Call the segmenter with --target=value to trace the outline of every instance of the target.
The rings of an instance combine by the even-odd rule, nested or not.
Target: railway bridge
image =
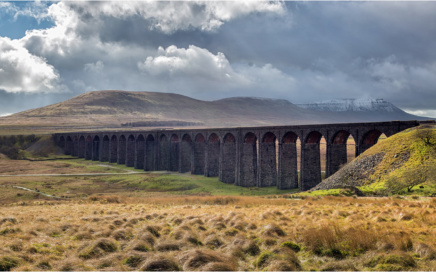
[[[169,129],[79,132],[54,134],[55,142],[64,150],[65,154],[96,161],[116,163],[148,171],[166,171],[190,172],[195,175],[204,175],[208,177],[218,176],[220,181],[238,186],[259,187],[276,186],[280,189],[293,189],[308,190],[321,182],[320,141],[324,138],[326,149],[326,178],[339,170],[340,166],[347,163],[347,141],[351,134],[355,142],[355,157],[376,143],[383,132],[388,137],[403,130],[420,125],[419,121],[393,121],[391,122],[352,123],[309,125],[250,127],[192,129]],[[298,175],[297,158],[300,158],[300,175]]]

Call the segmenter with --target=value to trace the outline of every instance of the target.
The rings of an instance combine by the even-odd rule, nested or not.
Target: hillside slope
[[[382,187],[388,180],[400,180],[411,170],[421,174],[425,171],[424,167],[429,165],[436,168],[436,125],[423,125],[418,127],[412,128],[396,134],[378,143],[318,185],[311,190],[321,190],[341,188],[345,185],[355,186],[358,187],[377,183]],[[434,181],[435,175],[429,181]]]
[[[260,126],[335,123],[383,121],[421,119],[416,116],[409,115],[404,118],[398,118],[398,115],[387,114],[387,112],[336,112],[321,112],[299,107],[286,100],[243,97],[230,98],[213,101],[203,101],[176,94],[152,92],[99,91],[85,93],[60,103],[26,111],[9,116],[0,118],[0,126],[14,125],[48,126],[66,128],[115,128],[124,126],[145,127],[161,126],[176,127],[189,125],[194,126],[222,127],[239,126]]]

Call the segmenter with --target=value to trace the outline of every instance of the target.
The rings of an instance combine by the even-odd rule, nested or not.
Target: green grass
[[[80,159],[59,160],[59,166],[65,168],[65,173],[72,173],[68,176],[42,176],[0,177],[0,185],[12,185],[24,187],[54,196],[74,198],[81,198],[101,194],[114,194],[128,196],[135,196],[146,197],[155,196],[157,193],[161,195],[182,195],[187,196],[191,195],[216,196],[257,196],[282,194],[295,192],[298,190],[279,190],[275,187],[267,187],[263,188],[251,187],[242,187],[223,183],[216,177],[206,177],[199,175],[191,175],[187,173],[182,174],[173,172],[146,172],[142,170],[135,169],[114,163],[104,163]],[[21,201],[29,201],[33,199],[44,199],[45,197],[39,194],[8,187],[8,197],[12,202]],[[94,176],[82,175],[89,173],[106,173],[111,175]],[[125,174],[132,171],[137,173]]]

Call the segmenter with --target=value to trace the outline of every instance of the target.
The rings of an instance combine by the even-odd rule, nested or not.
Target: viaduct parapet
[[[355,141],[355,155],[357,156],[375,144],[382,132],[388,137],[403,130],[420,125],[419,121],[394,121],[388,122],[333,124],[259,127],[153,130],[62,133],[54,134],[55,142],[64,150],[65,154],[96,161],[116,163],[148,171],[164,170],[213,177],[218,176],[220,181],[238,186],[253,187],[276,186],[280,189],[293,189],[308,190],[321,182],[320,141],[323,136],[326,142],[326,177],[331,175],[347,162],[347,140],[351,134]],[[298,175],[297,160],[297,139],[301,142],[301,157],[300,175]]]

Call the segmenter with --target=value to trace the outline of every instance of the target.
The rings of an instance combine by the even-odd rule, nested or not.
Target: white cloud
[[[7,38],[0,37],[0,89],[13,93],[20,92],[48,92],[59,91],[59,84],[58,86],[59,76],[54,67],[46,63],[46,62],[43,58],[30,54],[28,50],[21,46],[21,44],[16,40],[11,40]]]
[[[145,61],[138,63],[139,69],[152,75],[160,75],[177,77],[182,76],[199,78],[216,81],[230,81],[241,80],[240,76],[234,72],[229,62],[223,53],[219,52],[215,55],[210,52],[206,49],[201,48],[191,45],[186,49],[177,47],[173,45],[165,49],[161,47],[158,49],[157,56],[153,57],[147,57]]]
[[[131,16],[140,16],[144,19],[149,20],[151,24],[150,28],[159,30],[166,33],[172,33],[178,30],[197,29],[205,31],[212,31],[218,29],[222,24],[238,17],[245,16],[252,13],[269,13],[281,15],[285,12],[284,4],[280,1],[219,1],[215,2],[209,1],[140,1],[133,2],[118,1],[114,2],[83,2],[79,3],[75,2],[70,5],[76,9],[81,10],[87,16],[91,15],[96,18],[104,16],[109,16],[117,18],[125,18]]]
[[[78,37],[76,29],[79,23],[79,20],[77,14],[67,6],[66,2],[61,2],[56,4],[52,4],[47,11],[47,16],[51,18],[56,25],[52,28],[27,31],[25,36],[21,40],[24,46],[31,49],[41,55],[46,55],[55,54],[59,56],[64,56],[69,53],[73,47],[80,47],[81,43],[80,37]]]

